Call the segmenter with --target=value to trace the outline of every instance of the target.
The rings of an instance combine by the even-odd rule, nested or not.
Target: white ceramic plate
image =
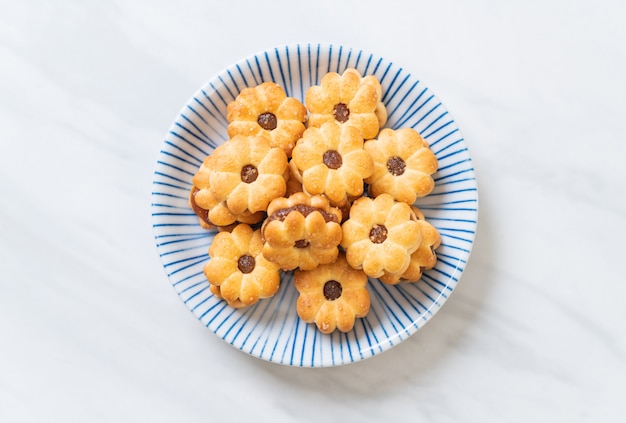
[[[171,125],[158,156],[152,187],[152,219],[157,249],[170,282],[183,302],[204,325],[233,347],[260,359],[291,366],[310,367],[336,366],[359,361],[379,354],[399,344],[417,331],[434,316],[450,296],[461,277],[473,244],[478,212],[478,195],[473,165],[465,142],[455,122],[442,103],[418,78],[397,64],[369,53],[336,45],[300,44],[267,50],[236,63],[212,79],[192,96]],[[375,279],[370,280],[371,309],[365,319],[357,319],[354,329],[348,333],[321,334],[314,325],[301,322],[296,312],[297,291],[292,284],[292,273],[285,273],[276,296],[244,309],[233,309],[211,294],[203,272],[214,233],[202,229],[187,202],[193,176],[204,158],[227,139],[226,107],[244,87],[256,85],[264,81],[274,81],[283,87],[289,95],[302,101],[307,88],[318,83],[328,71],[342,72],[349,67],[354,67],[364,75],[373,74],[380,80],[389,117],[386,128],[413,127],[427,139],[439,162],[439,170],[434,176],[436,183],[434,191],[416,203],[442,235],[442,243],[437,252],[438,262],[435,268],[425,272],[421,281],[412,284],[386,285]]]

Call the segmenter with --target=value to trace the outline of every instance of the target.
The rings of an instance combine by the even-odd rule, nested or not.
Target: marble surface
[[[275,2],[273,10],[258,10],[258,2],[126,1],[27,1],[0,4],[0,334],[0,422],[259,421],[599,422],[626,421],[626,287],[623,267],[626,235],[626,117],[626,5],[623,1],[475,2]],[[395,60],[424,80],[455,116],[472,154],[479,183],[480,215],[475,247],[461,282],[441,311],[413,337],[386,353],[353,365],[321,369],[299,369],[268,363],[235,350],[207,330],[184,306],[169,284],[156,253],[149,215],[152,171],[165,132],[188,97],[219,70],[259,50],[296,42],[331,42],[365,49]]]

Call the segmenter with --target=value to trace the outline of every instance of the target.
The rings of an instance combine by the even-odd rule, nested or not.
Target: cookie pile
[[[243,89],[227,109],[229,139],[205,159],[192,179],[189,203],[203,228],[219,230],[209,250],[210,259],[203,268],[213,294],[234,307],[245,307],[272,296],[279,290],[281,272],[294,272],[294,284],[299,293],[297,304],[298,316],[324,333],[352,330],[356,319],[366,316],[369,310],[368,276],[389,284],[419,281],[424,269],[431,269],[437,262],[435,250],[441,243],[440,235],[413,203],[433,190],[437,161],[426,140],[412,128],[384,129],[387,118],[380,82],[373,75],[363,76],[355,69],[348,69],[341,74],[332,72],[325,75],[320,84],[307,89],[304,104],[288,95],[274,81]]]

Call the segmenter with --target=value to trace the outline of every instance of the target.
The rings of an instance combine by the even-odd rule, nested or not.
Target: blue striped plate
[[[461,277],[472,247],[477,223],[478,195],[473,165],[465,142],[455,122],[439,99],[415,76],[393,62],[366,52],[336,45],[300,44],[267,50],[236,63],[206,83],[184,106],[166,134],[155,169],[152,190],[152,219],[156,246],[166,273],[177,294],[198,319],[219,337],[237,349],[264,360],[291,366],[308,367],[336,366],[360,361],[381,353],[399,344],[417,331],[433,317],[450,296]],[[354,67],[364,75],[373,74],[380,80],[389,117],[386,126],[392,128],[413,127],[428,140],[439,161],[439,169],[435,176],[436,186],[433,192],[416,203],[442,235],[442,244],[437,251],[438,262],[435,268],[426,272],[418,283],[389,286],[372,279],[370,284],[371,308],[366,318],[358,319],[352,332],[323,335],[313,325],[302,322],[296,312],[297,293],[290,274],[285,274],[276,296],[244,309],[233,309],[212,295],[202,271],[215,233],[202,229],[187,202],[192,177],[205,157],[227,139],[226,108],[242,88],[273,80],[283,87],[288,95],[302,100],[307,88],[315,84],[329,71],[343,72],[347,67]]]

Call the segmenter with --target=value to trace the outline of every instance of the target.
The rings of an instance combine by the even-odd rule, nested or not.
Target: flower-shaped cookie
[[[436,265],[437,259],[435,251],[439,246],[441,242],[441,238],[440,234],[435,227],[425,220],[423,213],[416,207],[412,206],[413,211],[416,216],[422,235],[422,239],[416,251],[411,254],[410,263],[406,271],[400,275],[394,275],[388,274],[384,275],[380,278],[384,283],[391,284],[396,284],[400,282],[415,282],[419,281],[424,270],[432,269]]]
[[[286,186],[287,156],[281,148],[271,147],[268,139],[263,136],[246,137],[242,136],[235,136],[215,149],[212,155],[210,178],[210,191],[217,202],[225,201],[228,208],[232,213],[238,215],[247,210],[253,213],[265,211],[270,201],[285,194]]]
[[[385,274],[403,274],[409,266],[411,254],[419,247],[422,237],[419,224],[416,220],[415,215],[408,204],[395,201],[389,194],[382,194],[374,199],[367,197],[361,197],[354,202],[350,211],[350,217],[342,224],[343,236],[341,245],[345,250],[348,263],[356,269],[362,269],[368,276],[379,278]]]
[[[370,296],[366,288],[368,278],[363,271],[355,269],[349,266],[344,256],[340,254],[334,263],[319,266],[313,270],[305,271],[299,270],[295,272],[294,283],[299,295],[296,305],[299,317],[305,322],[310,323],[314,322],[321,332],[327,334],[337,329],[343,332],[348,332],[354,327],[355,319],[367,316],[370,308]]]
[[[353,126],[359,129],[363,138],[367,140],[375,137],[381,127],[385,124],[387,117],[386,109],[382,101],[382,91],[379,81],[372,75],[362,77],[357,69],[349,68],[340,75],[335,72],[327,73],[322,79],[320,85],[311,87],[306,91],[305,102],[310,113],[308,127],[320,127],[324,122],[335,121],[341,124]]]
[[[302,192],[293,194],[287,198],[283,197],[273,200],[269,205],[267,211],[268,216],[261,229],[264,241],[263,254],[267,259],[276,263],[284,270],[292,270],[298,268],[305,270],[310,270],[321,264],[326,264],[335,261],[338,254],[338,248],[342,235],[342,230],[340,225],[341,213],[337,208],[331,207],[327,199],[322,196],[310,196]]]
[[[260,222],[265,216],[264,212],[260,211],[253,214],[247,210],[239,214],[233,214],[227,207],[225,201],[217,201],[211,193],[210,186],[211,160],[211,156],[207,156],[192,179],[193,186],[190,192],[189,201],[190,206],[199,218],[200,224],[203,228],[208,229],[215,227],[222,229],[238,222],[253,224]]]
[[[295,144],[305,130],[304,122],[306,121],[307,111],[303,104],[295,98],[287,97],[283,88],[273,82],[265,82],[257,86],[246,88],[241,91],[234,101],[230,102],[227,107],[227,120],[229,124],[227,130],[230,137],[238,135],[264,135],[269,138],[271,147],[281,147],[289,157]]]
[[[434,181],[431,175],[437,171],[438,163],[434,153],[430,150],[428,142],[415,130],[411,128],[403,128],[396,130],[386,128],[381,130],[378,139],[367,141],[364,146],[365,150],[369,152],[374,161],[374,170],[371,176],[366,179],[371,195],[376,196],[382,193],[387,193],[391,195],[397,200],[412,204],[416,201],[416,198],[426,196],[434,189]]]
[[[341,126],[334,122],[326,122],[319,128],[308,128],[293,150],[292,160],[301,176],[304,190],[311,195],[326,195],[333,205],[341,205],[345,203],[349,196],[359,196],[363,193],[364,185],[363,181],[373,173],[372,157],[363,149],[363,139],[358,129],[350,126]]]
[[[220,289],[212,289],[213,293],[221,297],[234,307],[240,307],[252,305],[260,299],[272,297],[279,288],[280,280],[280,269],[277,265],[265,259],[262,253],[263,243],[260,230],[254,231],[248,224],[239,224],[230,232],[221,232],[216,235],[209,249],[210,260],[204,265],[204,273],[209,282]]]

